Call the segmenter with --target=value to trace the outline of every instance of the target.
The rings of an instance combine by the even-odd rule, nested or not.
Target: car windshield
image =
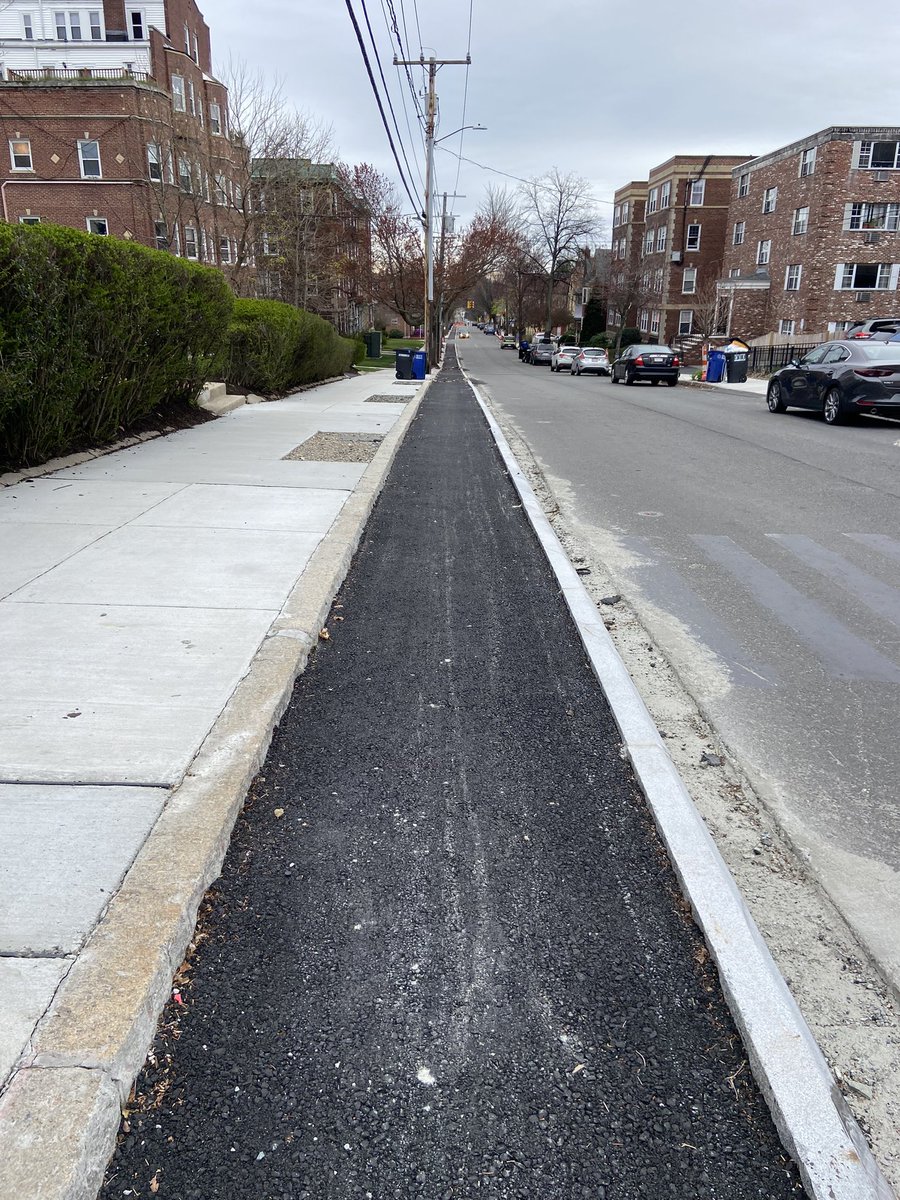
[[[559,354],[564,355],[573,355],[578,353],[578,348],[571,346],[564,346],[559,348]]]

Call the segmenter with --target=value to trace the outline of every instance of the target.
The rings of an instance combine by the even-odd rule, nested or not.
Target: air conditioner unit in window
[[[857,292],[855,298],[857,303],[870,303],[872,298],[870,292]]]
[[[877,244],[880,240],[880,233],[873,231],[867,231],[864,235],[863,241],[868,244]]]
[[[874,174],[874,178],[875,182],[888,182],[891,174],[886,170],[877,170]]]
[[[681,251],[675,251],[671,253],[671,263],[681,263],[683,256]]]

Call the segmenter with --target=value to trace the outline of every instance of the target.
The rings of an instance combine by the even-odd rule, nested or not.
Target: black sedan
[[[678,381],[680,361],[677,355],[670,347],[650,344],[638,344],[627,347],[612,364],[611,373],[611,383],[617,383],[622,379],[628,386],[645,379],[655,385],[664,380],[670,386],[675,386]]]
[[[814,348],[798,362],[792,362],[771,376],[767,392],[767,405],[770,412],[781,413],[790,407],[803,408],[822,412],[825,421],[833,425],[862,414],[900,417],[900,345],[868,340],[846,340],[825,343]]]

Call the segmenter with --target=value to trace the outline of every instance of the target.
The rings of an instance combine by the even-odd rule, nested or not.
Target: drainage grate
[[[361,432],[339,432],[319,431],[284,456],[282,460],[334,462],[370,462],[383,440],[383,435]]]

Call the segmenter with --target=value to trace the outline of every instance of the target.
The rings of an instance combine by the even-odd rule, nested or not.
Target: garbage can
[[[748,352],[740,350],[726,350],[724,354],[726,361],[726,383],[742,383],[747,381],[748,363]]]
[[[366,347],[366,354],[367,358],[376,359],[381,357],[381,340],[382,336],[380,331],[376,330],[364,334],[364,339]]]
[[[710,350],[708,358],[706,377],[707,382],[715,383],[722,382],[725,375],[726,365],[726,356],[724,352],[720,350]]]
[[[414,351],[412,358],[412,378],[418,380],[425,380],[427,364],[427,356],[424,350]]]
[[[396,378],[401,379],[413,379],[413,351],[407,348],[395,350],[396,360]]]

